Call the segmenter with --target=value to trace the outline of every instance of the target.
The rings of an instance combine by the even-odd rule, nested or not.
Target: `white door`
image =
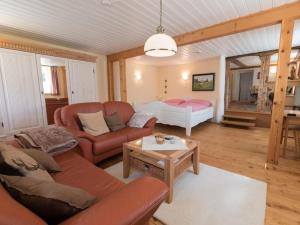
[[[16,132],[23,129],[43,126],[44,124],[40,89],[35,58],[35,54],[3,49],[0,49],[0,54],[1,92],[0,96],[2,116],[4,121],[4,127],[12,133]]]
[[[97,100],[97,88],[95,72],[95,63],[81,61],[75,60],[69,60],[69,74],[70,84],[71,103],[94,102]]]

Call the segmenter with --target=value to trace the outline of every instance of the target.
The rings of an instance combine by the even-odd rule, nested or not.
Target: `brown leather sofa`
[[[126,127],[122,129],[104,134],[96,137],[86,133],[82,129],[81,124],[77,115],[79,113],[90,113],[102,111],[104,115],[110,115],[116,111],[121,116],[124,123],[127,124],[130,119],[135,112],[132,106],[128,103],[116,101],[101,103],[97,102],[87,103],[82,103],[65,106],[56,110],[54,116],[54,120],[56,125],[65,127],[79,139],[79,144],[82,151],[82,155],[91,162],[96,163],[104,159],[119,153],[121,152],[123,143],[137,139],[151,134],[154,128],[157,118],[151,118],[143,128],[138,128]]]
[[[97,197],[97,202],[90,207],[69,218],[59,225],[146,225],[159,206],[164,201],[168,189],[166,185],[161,181],[151,177],[145,177],[134,181],[126,185],[101,169],[97,167],[76,153],[75,149],[54,157],[64,171],[52,174],[55,181],[68,185],[78,187],[87,191]],[[0,184],[0,225],[46,225],[45,221],[13,199]]]

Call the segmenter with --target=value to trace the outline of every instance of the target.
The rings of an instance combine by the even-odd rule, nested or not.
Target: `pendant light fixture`
[[[175,41],[171,36],[167,35],[163,32],[166,30],[162,27],[162,0],[160,0],[160,25],[156,28],[157,33],[149,37],[145,43],[144,48],[144,50],[145,54],[150,56],[157,57],[167,57],[176,54],[177,50],[177,46]]]

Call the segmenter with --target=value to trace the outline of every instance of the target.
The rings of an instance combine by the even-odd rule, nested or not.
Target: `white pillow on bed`
[[[129,121],[127,125],[130,127],[143,128],[145,125],[153,116],[152,114],[140,112],[138,112],[134,114]]]

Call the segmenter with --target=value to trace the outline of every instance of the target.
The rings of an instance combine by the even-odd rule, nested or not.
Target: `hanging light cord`
[[[162,0],[160,0],[160,24],[157,28],[157,33],[164,33],[165,30],[162,26]]]

